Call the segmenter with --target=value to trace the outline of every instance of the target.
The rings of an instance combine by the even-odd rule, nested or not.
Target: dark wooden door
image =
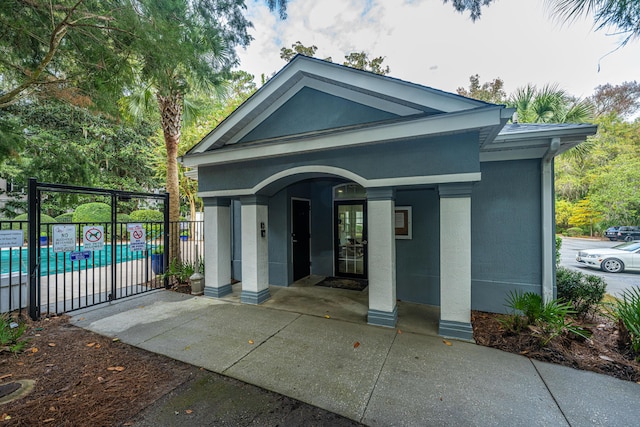
[[[307,200],[292,199],[292,241],[293,263],[293,280],[295,281],[310,275],[310,202]]]

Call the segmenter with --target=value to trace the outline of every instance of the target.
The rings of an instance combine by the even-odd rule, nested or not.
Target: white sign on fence
[[[105,242],[104,231],[104,226],[98,226],[90,225],[83,227],[83,250],[88,251],[99,251],[103,250]]]
[[[76,225],[53,225],[53,249],[54,253],[76,251]]]
[[[24,240],[24,230],[0,230],[0,248],[20,247],[23,246]]]
[[[130,233],[130,251],[134,252],[139,251],[145,250],[146,246],[146,239],[145,230],[142,224],[131,224],[131,223],[127,225],[127,228]]]

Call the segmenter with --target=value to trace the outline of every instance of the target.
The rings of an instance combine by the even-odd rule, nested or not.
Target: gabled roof
[[[423,135],[475,131],[479,132],[481,145],[493,140],[513,111],[502,106],[468,98],[439,90],[301,55],[297,56],[185,155],[185,164],[192,166],[203,164],[212,164],[207,153],[222,155],[217,161],[232,161],[237,155],[221,154],[229,150],[241,150],[246,158],[252,158],[254,154],[250,148],[259,144],[262,153],[271,146],[272,155],[282,152],[283,148],[274,146],[290,140],[320,140],[314,150],[331,144],[332,135],[347,133],[350,139],[346,144],[366,143],[371,137],[394,139]],[[377,112],[370,121],[354,122],[328,122],[314,128],[304,129],[289,133],[272,129],[260,131],[260,125],[275,114],[288,102],[290,106],[302,91],[313,91],[348,102],[354,107]],[[340,138],[344,145],[346,138]],[[397,136],[392,133],[400,131]]]

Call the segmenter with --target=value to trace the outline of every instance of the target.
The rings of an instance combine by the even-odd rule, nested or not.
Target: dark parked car
[[[617,239],[617,234],[620,227],[621,226],[611,226],[613,227],[609,227],[605,232],[605,237],[609,238],[609,240],[614,241],[618,240]]]
[[[635,240],[640,240],[640,227],[636,226],[622,226],[618,229],[617,236],[617,240],[623,240],[629,242]]]

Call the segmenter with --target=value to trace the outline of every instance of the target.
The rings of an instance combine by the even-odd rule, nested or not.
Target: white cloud
[[[345,53],[365,50],[371,57],[384,55],[394,77],[452,92],[459,86],[467,86],[469,75],[479,74],[482,82],[501,77],[508,93],[528,83],[540,85],[556,82],[570,93],[579,96],[590,96],[596,86],[607,83],[617,84],[636,79],[640,70],[640,43],[636,42],[613,52],[620,38],[593,31],[590,18],[567,25],[561,25],[553,20],[543,8],[543,0],[516,0],[497,2],[483,10],[482,18],[473,24],[467,16],[456,13],[450,3],[444,4],[439,0],[289,0],[287,20],[282,21],[268,11],[263,0],[249,2],[249,17],[255,27],[252,33],[255,39],[247,49],[239,53],[242,69],[256,75],[258,82],[262,73],[270,75],[286,65],[279,55],[281,46],[289,47],[297,41],[318,47],[316,57],[333,57],[334,62],[342,63]]]

